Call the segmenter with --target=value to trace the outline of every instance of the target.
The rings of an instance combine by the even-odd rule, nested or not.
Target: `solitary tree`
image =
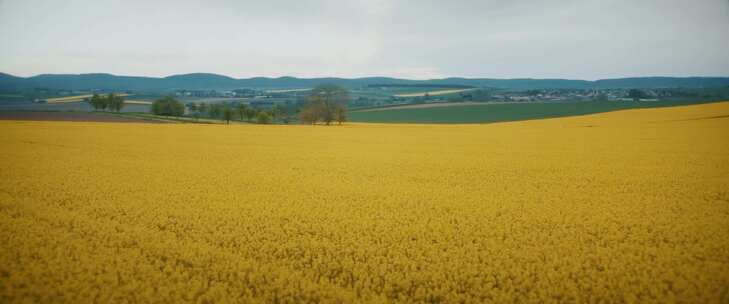
[[[109,93],[105,99],[107,106],[108,107],[110,111],[114,111],[119,112],[124,106],[125,105],[124,100],[121,96],[118,96],[112,93]]]
[[[276,121],[275,120],[283,115],[283,109],[280,105],[276,104],[270,110],[270,115],[272,119],[272,120]]]
[[[198,108],[196,103],[194,102],[188,102],[190,103],[186,103],[185,105],[189,113],[190,113],[194,116]]]
[[[210,104],[208,113],[210,118],[219,118],[222,114],[222,105],[218,104]]]
[[[346,108],[342,107],[337,107],[335,111],[335,120],[341,125],[342,123],[347,121],[346,110]]]
[[[248,108],[247,110],[246,108],[245,115],[246,117],[249,122],[257,115],[258,111],[254,108]]]
[[[185,105],[181,102],[171,96],[167,96],[156,100],[152,104],[151,109],[152,113],[156,115],[173,116],[182,116],[185,111]]]
[[[327,125],[336,120],[337,113],[340,111],[346,112],[346,105],[350,99],[349,92],[345,89],[336,85],[320,85],[311,90],[306,99],[306,104],[302,110],[301,121],[307,123],[315,123],[318,121],[322,121]]]
[[[236,108],[236,110],[239,116],[242,122],[247,115],[246,112],[248,109],[247,105],[243,103],[239,103]]]
[[[199,120],[200,113],[199,110],[199,106],[198,104],[194,102],[189,102],[191,103],[187,103],[186,106],[188,108],[188,112],[192,115],[195,120]]]
[[[317,122],[318,118],[317,114],[315,113],[315,109],[311,108],[305,108],[300,111],[299,116],[300,121],[305,124],[314,124]]]
[[[200,117],[206,115],[208,111],[208,107],[209,108],[207,104],[203,102],[202,102],[197,106]]]
[[[643,97],[643,93],[641,90],[637,89],[630,89],[628,93],[628,97],[631,98],[635,101],[639,101],[641,97],[642,99]]]
[[[299,110],[298,106],[295,104],[291,103],[287,103],[285,106],[281,107],[282,110],[280,115],[282,120],[285,124],[289,124],[291,120],[293,115],[296,115]]]
[[[175,116],[179,116],[177,117],[184,115],[185,111],[185,108],[183,103],[173,98],[171,102],[169,104],[169,109],[170,115]]]
[[[99,96],[100,104],[100,108],[103,112],[104,111],[109,107],[109,103],[107,98],[103,96]]]
[[[234,113],[233,109],[229,106],[225,105],[222,111],[223,118],[226,122],[228,125],[230,122],[230,121],[233,117]]]
[[[97,94],[93,94],[89,102],[92,107],[97,111],[104,108],[104,106],[103,104],[105,103],[104,98]]]
[[[271,117],[267,112],[263,111],[259,111],[256,116],[256,122],[259,124],[267,124],[271,123]]]

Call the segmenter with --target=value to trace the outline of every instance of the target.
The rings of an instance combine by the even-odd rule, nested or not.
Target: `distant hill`
[[[696,88],[729,86],[729,77],[649,77],[606,79],[593,81],[560,79],[502,79],[450,78],[426,80],[413,80],[382,77],[348,78],[306,78],[284,77],[275,78],[261,77],[238,79],[216,74],[200,73],[177,75],[162,78],[133,76],[121,76],[97,73],[91,74],[43,74],[26,78],[0,73],[0,90],[14,90],[34,88],[64,89],[71,90],[124,90],[147,91],[168,91],[178,89],[226,89],[249,88],[303,88],[325,83],[331,83],[349,87],[357,87],[377,85],[414,85],[421,84],[487,87],[509,89],[596,89],[619,88]]]

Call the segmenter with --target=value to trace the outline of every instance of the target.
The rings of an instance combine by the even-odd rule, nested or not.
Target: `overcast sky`
[[[601,79],[630,76],[729,76],[729,0],[519,0],[417,1],[395,0],[270,0],[264,1],[206,0],[135,1],[79,0],[0,0],[0,71],[20,76],[30,76],[43,73],[83,73],[102,72],[123,75],[163,76],[195,72],[218,73],[238,78],[255,76],[342,77],[385,76],[422,79],[446,77]]]

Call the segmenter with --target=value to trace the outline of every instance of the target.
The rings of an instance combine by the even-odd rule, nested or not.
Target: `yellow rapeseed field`
[[[181,303],[272,302],[446,302],[541,303],[545,302],[716,303],[729,301],[729,102],[695,106],[625,111],[578,117],[483,125],[412,125],[274,126],[0,121],[0,302],[126,303],[131,302]]]

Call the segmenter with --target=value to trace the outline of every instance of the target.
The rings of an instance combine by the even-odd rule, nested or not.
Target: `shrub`
[[[267,113],[263,111],[259,111],[256,117],[256,122],[259,124],[270,124],[271,122],[271,116]]]
[[[178,100],[170,96],[167,96],[156,100],[153,102],[151,108],[151,112],[156,115],[173,116],[182,116],[185,111],[185,105]]]

